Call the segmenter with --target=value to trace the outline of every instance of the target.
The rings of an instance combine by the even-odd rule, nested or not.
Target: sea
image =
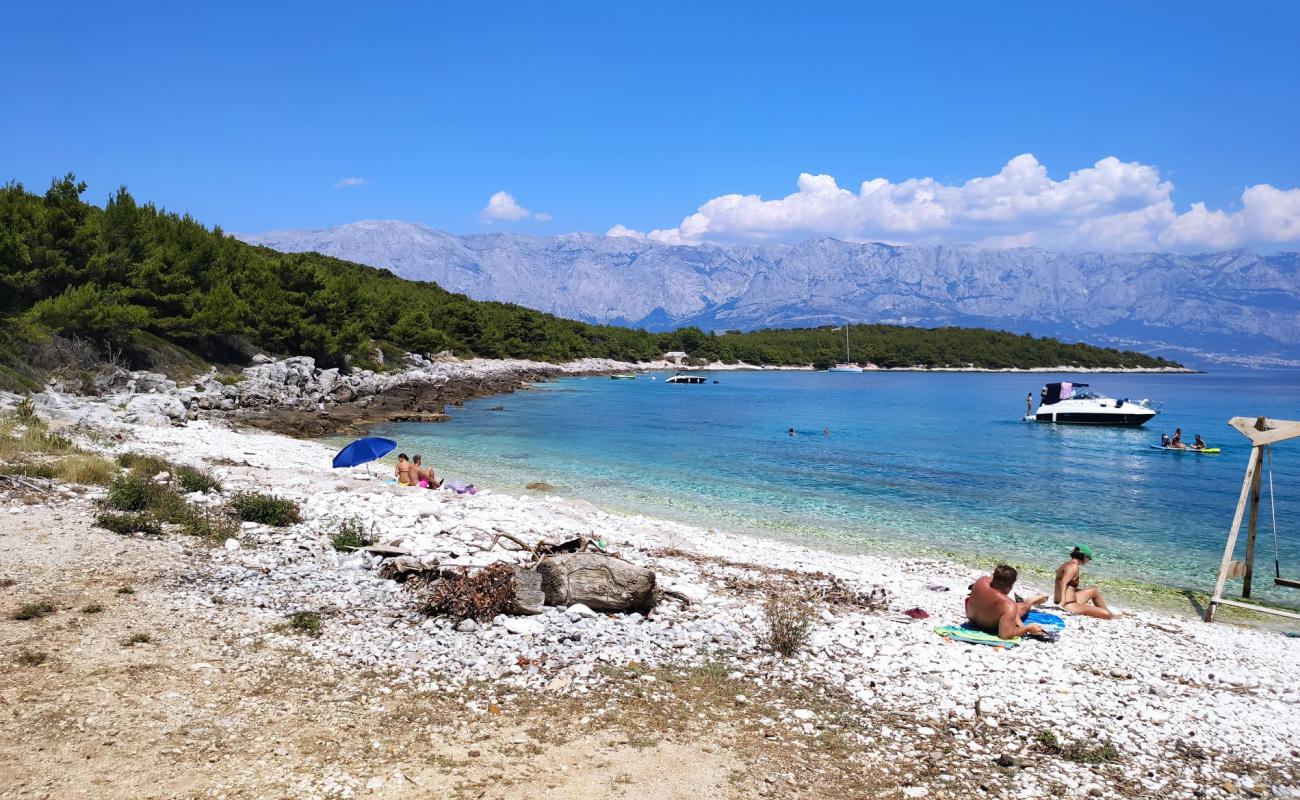
[[[546,481],[561,495],[584,499],[603,508],[842,551],[953,559],[982,567],[1008,561],[1031,575],[1047,576],[1079,542],[1091,545],[1096,557],[1086,576],[1133,599],[1197,612],[1213,585],[1249,457],[1247,440],[1226,424],[1232,415],[1300,419],[1300,371],[1225,370],[1193,374],[1091,374],[904,372],[719,371],[707,374],[706,385],[668,385],[669,373],[642,373],[634,381],[580,376],[537,384],[535,390],[469,401],[445,423],[391,423],[373,429],[454,481],[519,493],[529,482]],[[1300,578],[1300,440],[1276,446],[1274,467],[1264,480],[1253,597],[1271,603],[1300,607],[1300,592],[1273,586],[1275,518],[1278,561],[1285,576]],[[1140,429],[1058,425],[1023,421],[1027,396],[1052,379],[1083,382],[1104,395],[1158,403],[1163,413]],[[1222,454],[1169,453],[1149,447],[1180,426],[1188,442],[1198,433]]]

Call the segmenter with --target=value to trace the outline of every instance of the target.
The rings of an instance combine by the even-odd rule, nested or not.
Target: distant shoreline
[[[930,367],[926,366],[894,367],[863,366],[863,373],[881,372],[1006,373],[1134,374],[1200,374],[1206,371],[1184,367],[1136,367],[1132,368],[1116,367],[1095,368],[1071,366],[1015,368],[949,367]],[[676,365],[669,362],[652,362],[649,366],[637,365],[636,371],[669,371],[676,370],[685,372],[732,371],[780,371],[827,372],[810,366],[783,366],[742,364],[725,364],[718,362],[701,366]]]

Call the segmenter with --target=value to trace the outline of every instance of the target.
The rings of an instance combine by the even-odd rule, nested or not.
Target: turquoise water
[[[829,547],[953,557],[979,563],[1001,558],[1027,567],[1054,568],[1075,542],[1088,542],[1098,554],[1092,573],[1113,581],[1204,591],[1212,585],[1250,449],[1225,420],[1235,414],[1300,419],[1300,372],[1245,371],[1190,375],[1075,375],[1109,396],[1160,400],[1165,412],[1140,430],[1022,423],[1026,393],[1067,376],[957,373],[714,373],[718,385],[666,385],[663,378],[620,381],[597,377],[566,379],[539,385],[535,391],[469,402],[447,424],[389,424],[375,429],[452,479],[516,491],[529,481],[543,480],[602,507]],[[1278,447],[1274,475],[1283,564],[1300,578],[1300,445],[1299,441]],[[1223,455],[1170,454],[1147,446],[1177,426],[1223,448]],[[1258,571],[1272,573],[1272,543],[1267,504],[1261,526]],[[1257,581],[1256,597],[1283,602],[1300,602],[1300,593],[1275,588],[1268,580]]]

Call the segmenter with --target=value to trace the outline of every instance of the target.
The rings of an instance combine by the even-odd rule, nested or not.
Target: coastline
[[[328,447],[271,433],[239,430],[220,420],[192,421],[178,427],[125,422],[126,412],[95,401],[66,399],[61,420],[84,424],[64,428],[93,451],[155,454],[211,470],[232,491],[255,488],[297,501],[304,521],[283,530],[248,524],[226,546],[192,552],[183,571],[163,579],[170,607],[247,640],[252,630],[270,631],[291,612],[315,609],[328,623],[318,639],[262,634],[325,668],[392,671],[399,684],[421,690],[463,688],[488,679],[496,696],[510,692],[601,691],[604,665],[695,668],[721,656],[733,674],[761,682],[779,673],[784,683],[834,693],[842,715],[866,719],[887,708],[908,733],[855,732],[860,746],[958,747],[970,769],[996,769],[1007,751],[1029,754],[1043,729],[1068,737],[1084,729],[1117,749],[1113,762],[1090,765],[1056,761],[1051,772],[1018,771],[1006,797],[1065,792],[1120,797],[1136,792],[1189,797],[1212,778],[1293,787],[1300,776],[1294,755],[1300,744],[1290,718],[1300,698],[1292,676],[1300,672],[1300,642],[1268,631],[1221,623],[1214,626],[1143,609],[1111,623],[1069,616],[1066,634],[1058,644],[1027,643],[1011,652],[947,643],[932,632],[934,625],[960,622],[964,588],[979,572],[948,560],[839,553],[601,510],[583,501],[495,492],[468,495],[393,487],[359,469],[331,472]],[[687,602],[663,601],[649,616],[587,616],[549,608],[539,617],[503,618],[469,629],[421,616],[399,586],[376,575],[377,558],[336,553],[328,544],[329,533],[343,517],[354,517],[418,558],[472,568],[520,556],[492,541],[498,529],[531,541],[597,533],[628,561],[655,569],[660,584]],[[812,636],[806,651],[788,660],[765,655],[757,636],[763,627],[763,593],[789,590],[783,575],[832,575],[858,591],[885,590],[888,606],[876,611],[825,603],[814,608]],[[782,726],[817,726],[813,711],[789,706],[775,722]],[[918,606],[931,618],[917,623],[900,612]],[[1018,588],[1027,593],[1048,588],[1031,577]],[[1181,742],[1196,742],[1198,755],[1184,757]],[[976,733],[1003,741],[991,750]],[[545,666],[519,670],[520,658]],[[1046,702],[1016,703],[1022,697],[1042,697]]]

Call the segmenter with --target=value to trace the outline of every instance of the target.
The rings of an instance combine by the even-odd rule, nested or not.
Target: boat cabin
[[[1087,389],[1090,384],[1066,382],[1047,383],[1041,395],[1041,405],[1051,405],[1065,400],[1090,398],[1096,395]]]
[[[666,383],[675,384],[704,384],[708,381],[704,377],[692,375],[676,375],[666,380]]]

